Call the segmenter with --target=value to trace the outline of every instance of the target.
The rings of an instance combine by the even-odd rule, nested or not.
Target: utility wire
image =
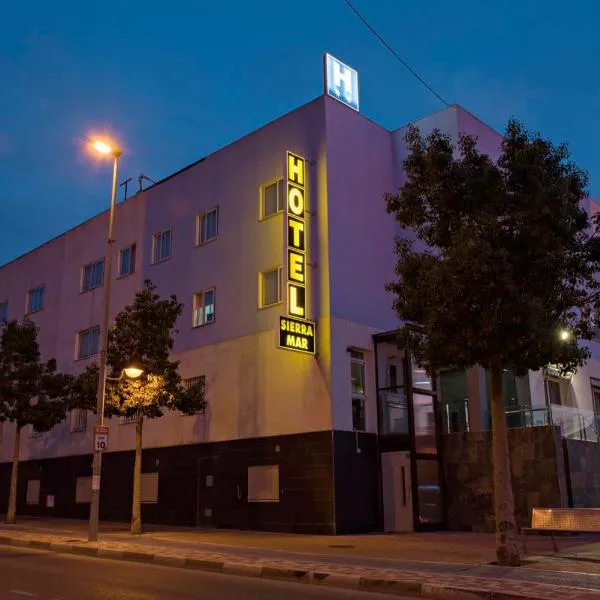
[[[354,6],[350,0],[344,0],[348,6],[381,43],[405,68],[441,102],[447,106],[451,105],[427,83],[414,69],[410,67],[405,60],[400,57],[397,53],[373,27],[369,23],[363,16]]]

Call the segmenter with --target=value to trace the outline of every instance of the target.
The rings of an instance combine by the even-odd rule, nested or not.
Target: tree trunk
[[[9,498],[8,509],[5,521],[8,524],[16,524],[17,491],[18,483],[19,454],[20,450],[20,439],[21,427],[18,423],[16,427],[14,445],[12,467],[11,474]]]
[[[140,413],[136,425],[136,439],[135,456],[134,469],[133,492],[132,515],[130,534],[142,534],[141,505],[141,477],[142,455],[142,441],[143,419],[143,413]]]
[[[505,409],[502,392],[502,367],[493,365],[490,370],[491,386],[492,440],[494,486],[494,506],[496,529],[496,552],[498,564],[512,566],[521,566],[520,551],[515,519],[508,437]]]

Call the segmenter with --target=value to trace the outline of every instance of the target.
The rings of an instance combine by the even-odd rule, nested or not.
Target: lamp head
[[[140,377],[144,373],[145,369],[138,363],[131,363],[123,369],[126,377],[130,379],[136,379]]]

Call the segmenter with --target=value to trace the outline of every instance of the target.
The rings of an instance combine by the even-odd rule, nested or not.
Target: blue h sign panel
[[[355,110],[359,112],[358,74],[356,70],[348,66],[329,54],[325,54],[325,85],[326,93]]]

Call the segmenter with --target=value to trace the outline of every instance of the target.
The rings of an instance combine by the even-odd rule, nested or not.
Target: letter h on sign
[[[359,111],[358,74],[356,70],[343,63],[329,54],[325,54],[325,85],[326,93],[355,110]]]

